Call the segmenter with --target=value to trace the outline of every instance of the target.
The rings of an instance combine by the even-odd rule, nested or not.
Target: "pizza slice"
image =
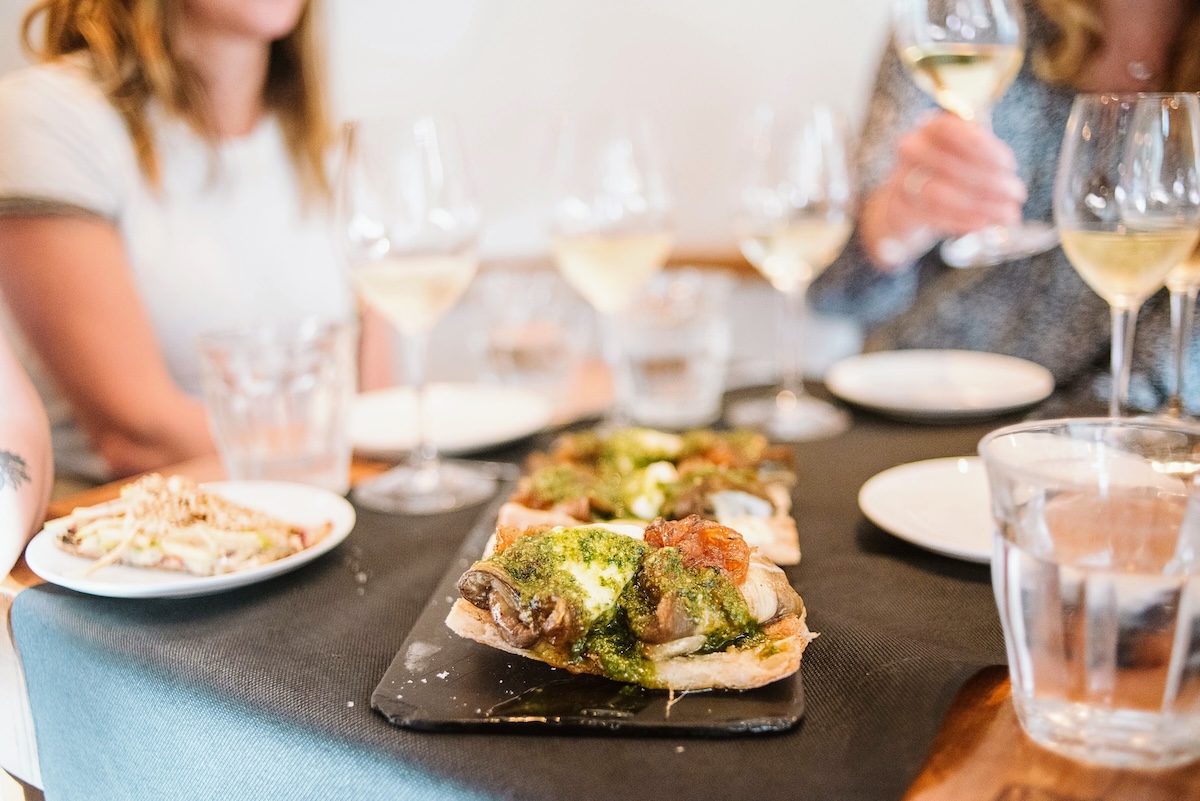
[[[561,526],[625,520],[646,523],[656,518],[679,519],[695,514],[737,530],[746,541],[778,565],[798,564],[800,557],[799,539],[791,510],[791,489],[796,479],[790,468],[791,451],[770,445],[762,435],[746,431],[724,432],[698,430],[679,435],[645,429],[629,429],[605,436],[589,433],[563,436],[550,453],[535,455],[512,498],[500,509],[498,524],[521,528],[540,525]]]
[[[750,689],[793,674],[812,635],[806,627],[804,605],[781,569],[751,549],[735,530],[691,515],[683,521],[657,520],[632,536],[601,525],[534,529],[499,528],[493,554],[469,567],[458,582],[461,595],[447,618],[447,625],[460,636],[578,673],[588,673],[652,688],[687,690],[717,688]]]

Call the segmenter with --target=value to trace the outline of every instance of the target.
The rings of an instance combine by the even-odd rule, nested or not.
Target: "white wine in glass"
[[[839,255],[851,235],[855,202],[851,169],[851,148],[845,120],[824,105],[790,118],[772,107],[758,107],[746,129],[745,160],[735,224],[744,256],[785,298],[784,312],[780,319],[780,360],[781,388],[771,397],[745,400],[731,405],[727,416],[734,425],[758,428],[777,441],[800,441],[836,435],[849,425],[849,416],[839,408],[806,394],[803,384],[804,336],[807,288]]]
[[[414,120],[374,119],[351,123],[345,130],[337,192],[338,213],[351,279],[363,303],[394,325],[401,334],[407,378],[414,395],[414,428],[418,437],[406,464],[357,486],[352,493],[357,503],[379,511],[421,514],[445,512],[484,500],[495,491],[495,475],[481,466],[462,461],[442,462],[426,430],[425,388],[428,336],[433,327],[466,290],[476,271],[479,216],[469,191],[461,152],[449,124],[427,117]]]
[[[616,312],[624,308],[635,294],[666,261],[672,246],[672,235],[664,229],[637,233],[616,233],[612,234],[588,233],[561,236],[551,245],[554,258],[562,275],[593,307],[603,314]]]
[[[1197,240],[1197,232],[1188,230],[1138,230],[1116,223],[1108,229],[1073,229],[1064,227],[1061,233],[1063,249],[1076,271],[1088,286],[1111,305],[1137,307],[1161,287],[1171,270],[1191,252]]]
[[[894,0],[894,33],[899,57],[910,71],[916,84],[944,109],[964,119],[974,121],[991,131],[991,110],[1015,78],[1024,59],[1024,21],[1020,0]],[[1059,242],[1052,225],[1027,221],[1013,227],[996,226],[944,242],[940,254],[947,265],[960,268],[988,266],[1046,251]]]
[[[1017,75],[1024,56],[1022,48],[1015,44],[921,43],[903,48],[900,52],[901,59],[910,70],[917,85],[928,94],[943,108],[967,120],[976,120],[986,116]]]
[[[647,122],[639,116],[614,116],[602,119],[571,119],[560,122],[554,156],[552,209],[550,221],[551,253],[563,278],[598,312],[604,356],[614,379],[615,404],[604,425],[613,429],[627,424],[631,388],[622,381],[623,339],[619,317],[654,273],[661,269],[669,256],[673,240],[670,225],[671,202],[667,192],[664,170]]]
[[[1054,194],[1054,213],[1066,255],[1082,279],[1109,304],[1112,316],[1110,416],[1119,417],[1127,395],[1136,315],[1143,302],[1162,286],[1169,273],[1193,252],[1200,234],[1200,101],[1195,94],[1077,95],[1064,137]]]

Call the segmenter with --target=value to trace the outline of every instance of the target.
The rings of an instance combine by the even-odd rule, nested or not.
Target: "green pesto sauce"
[[[568,652],[542,655],[555,664],[578,664],[589,662],[598,666],[605,676],[620,681],[642,684],[654,677],[654,664],[643,657],[641,645],[634,632],[653,617],[655,609],[648,596],[660,597],[668,592],[677,593],[692,618],[701,621],[700,631],[707,636],[700,654],[763,643],[766,638],[734,584],[715,568],[688,568],[675,548],[653,549],[637,540],[598,528],[556,529],[520,538],[491,560],[510,574],[515,588],[527,602],[540,596],[565,598],[573,613],[578,631]],[[565,561],[600,567],[615,566],[615,576],[601,576],[598,583],[618,594],[616,603],[604,609],[589,612],[583,588],[571,573],[561,569]]]
[[[530,477],[530,490],[532,495],[549,506],[583,497],[587,498],[596,518],[602,520],[613,519],[625,516],[626,508],[620,473],[602,467],[598,472],[568,464],[557,464],[544,467],[534,472]]]
[[[640,684],[654,676],[654,664],[642,656],[640,644],[631,631],[619,605],[614,612],[593,628],[584,640],[577,644],[576,659],[589,658],[599,665],[605,676],[616,680]]]
[[[579,563],[587,567],[608,568],[598,580],[600,585],[618,594],[634,576],[647,546],[638,540],[599,528],[562,529],[521,537],[491,559],[512,577],[514,587],[523,599],[530,600],[540,596],[564,598],[571,608],[577,622],[585,631],[594,621],[595,613],[588,611],[584,590],[574,576],[561,568],[566,563]]]
[[[623,473],[645,467],[653,462],[666,461],[674,463],[678,459],[680,439],[676,435],[634,428],[617,432],[608,437],[603,443],[600,456],[600,463]]]
[[[708,653],[723,650],[730,645],[748,644],[754,637],[761,637],[761,629],[740,593],[730,579],[714,567],[692,568],[684,564],[680,553],[676,548],[668,547],[653,551],[644,558],[639,572],[637,586],[641,599],[626,601],[627,614],[634,628],[639,628],[640,615],[652,616],[655,610],[646,595],[649,590],[657,598],[673,592],[683,604],[689,617],[699,623],[698,632],[706,634],[706,643],[699,653]],[[623,596],[624,601],[631,593],[627,592]]]
[[[588,495],[591,482],[586,474],[569,464],[546,466],[534,472],[530,478],[532,494],[552,505],[561,502]]]

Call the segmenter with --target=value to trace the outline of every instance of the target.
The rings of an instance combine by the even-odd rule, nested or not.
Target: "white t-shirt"
[[[150,118],[161,169],[161,189],[150,185],[140,170],[125,122],[105,97],[81,58],[24,69],[0,79],[0,210],[36,209],[37,200],[82,208],[112,221],[120,232],[133,278],[151,321],[170,374],[181,390],[199,397],[201,380],[195,342],[200,333],[266,321],[287,321],[311,314],[325,318],[349,318],[354,312],[352,292],[336,252],[327,210],[316,204],[306,207],[278,122],[267,116],[249,136],[220,142],[215,150],[185,123],[151,109]],[[25,342],[15,334],[16,345],[51,415],[58,469],[99,477],[107,472],[71,419],[70,411]],[[103,325],[102,309],[76,309],[63,312],[95,316],[95,325]]]

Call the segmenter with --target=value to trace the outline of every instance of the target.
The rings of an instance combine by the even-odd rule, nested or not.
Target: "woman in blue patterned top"
[[[860,145],[859,172],[863,205],[858,226],[842,257],[815,283],[810,296],[818,310],[853,315],[867,326],[866,349],[959,348],[1008,354],[1041,363],[1051,371],[1060,387],[1091,388],[1108,397],[1109,306],[1079,279],[1060,248],[993,267],[957,270],[945,265],[936,246],[942,239],[1022,219],[1051,221],[1054,177],[1063,133],[1075,92],[1115,92],[1200,89],[1200,3],[1195,0],[1025,0],[1028,56],[1017,78],[993,110],[994,135],[978,125],[940,111],[914,83],[891,46],[883,58]],[[1164,400],[1169,348],[1169,311],[1164,291],[1146,302],[1139,317],[1129,405],[1153,410]],[[1192,347],[1184,386],[1200,391],[1200,348]]]

